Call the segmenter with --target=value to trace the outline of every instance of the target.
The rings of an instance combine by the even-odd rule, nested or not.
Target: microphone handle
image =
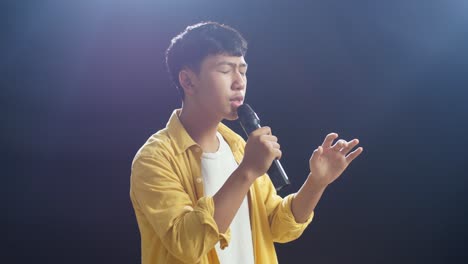
[[[284,187],[290,184],[290,183],[289,179],[280,162],[277,158],[273,162],[272,166],[268,169],[267,173],[269,176],[271,180],[277,191],[279,191]]]

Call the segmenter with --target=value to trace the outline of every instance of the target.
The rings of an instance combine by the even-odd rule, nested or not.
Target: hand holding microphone
[[[241,165],[251,170],[249,171],[258,177],[267,172],[277,191],[278,191],[290,183],[286,174],[278,159],[280,159],[282,154],[280,148],[277,137],[271,135],[271,129],[268,127],[261,127],[259,118],[248,104],[244,104],[238,107],[238,111],[239,120],[242,127],[248,138],[245,150],[244,158]]]
[[[271,129],[268,127],[261,127],[250,134],[247,141],[243,162],[245,167],[254,175],[258,176],[262,175],[267,172],[271,165],[274,159],[281,159],[281,153],[280,146],[277,142],[277,137],[271,135]]]

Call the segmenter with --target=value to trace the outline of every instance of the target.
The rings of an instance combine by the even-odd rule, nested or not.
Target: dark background
[[[467,245],[468,195],[464,192],[467,184],[468,80],[468,1],[343,1],[331,0],[309,1],[110,1],[56,1],[2,1],[1,64],[1,112],[2,238],[1,263],[140,263],[140,237],[129,195],[130,166],[134,154],[151,134],[164,127],[172,111],[181,105],[177,92],[171,85],[164,67],[164,52],[172,38],[188,25],[204,20],[212,20],[228,24],[240,30],[250,43],[246,59],[249,64],[247,102],[253,106],[265,125],[270,125],[280,140],[283,152],[282,162],[293,183],[282,195],[297,191],[308,174],[308,158],[328,132],[336,132],[346,139],[359,138],[365,151],[325,193],[317,209],[315,219],[300,239],[287,244],[276,244],[280,263],[462,263],[468,260]],[[237,123],[228,123],[237,132],[241,132]]]

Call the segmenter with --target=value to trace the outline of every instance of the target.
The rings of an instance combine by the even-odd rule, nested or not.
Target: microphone
[[[259,118],[253,110],[248,104],[242,104],[237,109],[240,125],[241,125],[247,137],[255,130],[261,127]],[[272,165],[267,172],[277,191],[281,190],[284,187],[290,184],[290,181],[279,160],[275,159]]]

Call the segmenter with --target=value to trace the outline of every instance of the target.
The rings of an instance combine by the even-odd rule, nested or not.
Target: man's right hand
[[[274,159],[280,159],[282,154],[278,141],[277,136],[271,135],[271,131],[270,127],[265,126],[255,130],[249,136],[245,148],[244,157],[238,168],[243,170],[253,179],[265,174],[272,164]]]

